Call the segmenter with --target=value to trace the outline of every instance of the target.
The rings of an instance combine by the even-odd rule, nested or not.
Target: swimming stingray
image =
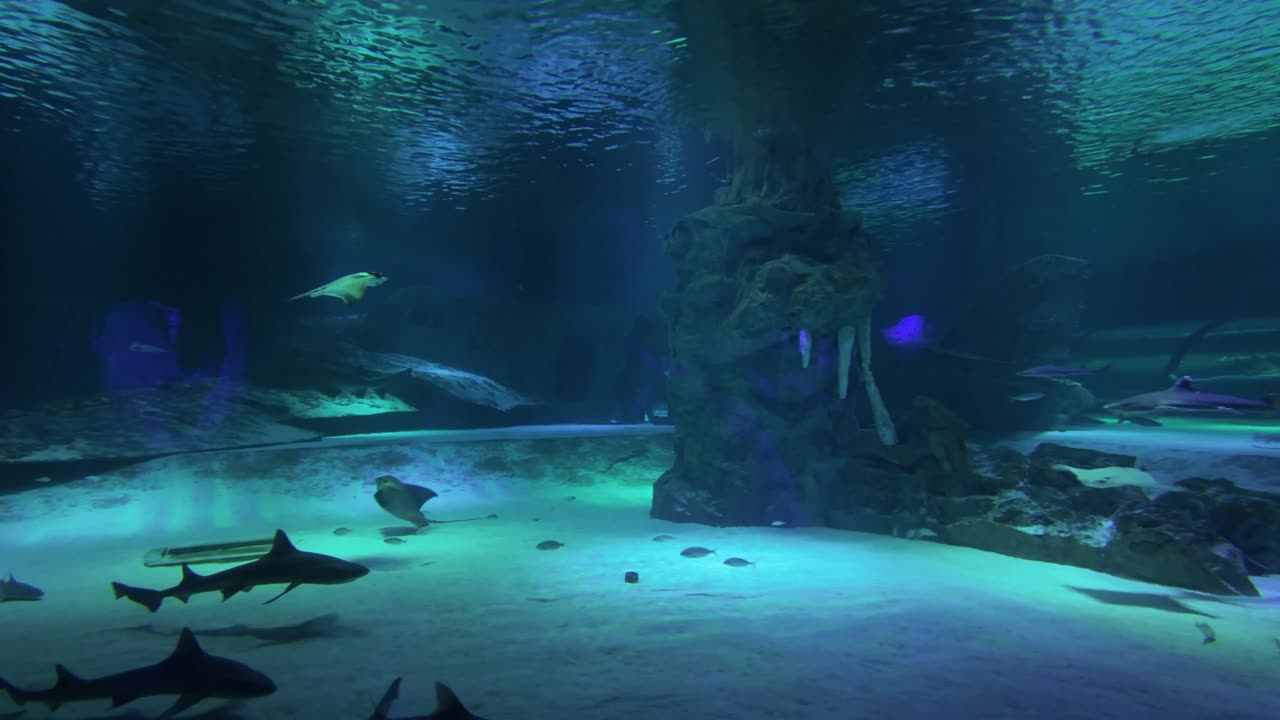
[[[344,276],[324,285],[307,292],[294,296],[290,300],[297,300],[305,298],[316,298],[322,296],[329,296],[337,298],[348,304],[362,299],[368,288],[380,285],[387,281],[387,276],[377,272],[360,272]]]
[[[394,476],[384,475],[375,479],[376,489],[374,496],[376,501],[383,510],[400,519],[411,523],[418,529],[428,526],[429,522],[420,509],[425,502],[437,496],[437,493],[426,487],[404,483]]]

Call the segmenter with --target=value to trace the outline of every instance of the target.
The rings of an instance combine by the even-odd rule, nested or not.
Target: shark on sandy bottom
[[[402,678],[398,677],[393,680],[370,716],[368,720],[486,720],[479,716],[472,714],[449,687],[442,683],[436,681],[437,709],[427,715],[403,716],[394,717],[389,714],[392,706],[398,698]]]
[[[69,702],[110,700],[114,709],[143,697],[177,695],[177,700],[159,717],[169,718],[206,699],[242,700],[263,697],[276,692],[276,685],[268,676],[240,662],[205,653],[190,628],[183,628],[172,654],[158,663],[97,678],[86,679],[75,675],[61,664],[56,666],[56,682],[51,688],[35,691],[21,689],[0,678],[0,687],[20,706],[32,701],[43,703],[52,711]]]
[[[37,601],[43,599],[44,591],[30,584],[19,582],[11,572],[6,580],[0,582],[0,602],[27,601]]]
[[[380,272],[359,272],[341,277],[326,284],[309,291],[293,296],[290,300],[308,299],[326,296],[334,297],[341,300],[345,304],[350,304],[363,298],[368,288],[378,286],[386,282],[388,278]]]
[[[1274,401],[1270,398],[1252,399],[1197,390],[1189,376],[1184,376],[1168,388],[1163,390],[1139,394],[1104,405],[1105,409],[1122,417],[1138,417],[1152,415],[1199,412],[1223,412],[1238,413],[1247,411],[1258,412],[1275,410]]]
[[[113,582],[112,586],[116,599],[124,597],[156,613],[165,598],[175,598],[185,604],[192,595],[210,592],[220,592],[224,601],[235,595],[261,585],[288,585],[283,591],[266,602],[268,604],[304,584],[331,585],[347,583],[368,575],[369,567],[328,555],[298,550],[291,542],[283,530],[277,530],[270,550],[260,558],[213,574],[202,576],[191,570],[189,565],[182,565],[182,579],[177,585],[163,590],[148,589]]]
[[[201,637],[247,637],[261,641],[254,647],[259,648],[303,642],[319,639],[334,639],[366,635],[363,630],[342,625],[338,613],[326,613],[298,623],[274,626],[256,626],[239,623],[223,627],[203,628],[195,631]],[[173,635],[175,631],[162,629],[150,624],[145,624],[122,629],[137,632],[162,635]]]

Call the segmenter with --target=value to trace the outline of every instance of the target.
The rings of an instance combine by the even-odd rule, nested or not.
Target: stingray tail
[[[160,591],[136,587],[113,581],[112,588],[116,599],[125,598],[145,607],[152,613],[157,612],[163,602],[164,594]]]

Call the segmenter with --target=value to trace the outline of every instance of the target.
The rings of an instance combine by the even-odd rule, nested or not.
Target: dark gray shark
[[[402,678],[397,677],[392,682],[375,708],[369,720],[486,720],[478,716],[470,713],[451,689],[443,683],[435,683],[437,698],[437,709],[428,715],[392,717],[388,714],[399,695],[399,690]]]
[[[1110,364],[1095,368],[1079,366],[1053,365],[1052,364],[1033,367],[1020,371],[1016,375],[1024,377],[1067,378],[1096,375],[1111,370]]]
[[[353,581],[368,574],[369,569],[362,565],[335,557],[296,549],[282,530],[276,530],[271,549],[267,554],[256,560],[205,576],[194,573],[187,564],[182,566],[182,579],[177,585],[163,590],[146,589],[113,582],[112,587],[116,598],[126,597],[156,613],[164,599],[172,597],[186,603],[192,595],[209,592],[221,592],[224,601],[238,593],[247,591],[257,586],[283,584],[288,585],[283,591],[266,602],[270,603],[303,584],[334,585]]]
[[[1220,412],[1267,411],[1275,409],[1272,398],[1251,399],[1228,395],[1200,391],[1195,388],[1190,377],[1184,376],[1166,390],[1139,394],[1105,405],[1104,408],[1122,417],[1194,412]]]
[[[109,699],[114,709],[142,697],[169,695],[178,695],[177,701],[159,717],[171,717],[208,698],[237,700],[261,697],[275,693],[276,684],[264,674],[242,663],[204,652],[190,628],[184,628],[172,653],[164,660],[155,664],[93,679],[80,678],[61,665],[56,666],[57,681],[51,688],[37,691],[22,690],[0,678],[0,688],[6,691],[15,703],[43,702],[53,711],[65,703]]]
[[[35,586],[17,581],[11,572],[6,580],[0,582],[0,602],[21,601],[37,601],[43,598],[44,592]]]

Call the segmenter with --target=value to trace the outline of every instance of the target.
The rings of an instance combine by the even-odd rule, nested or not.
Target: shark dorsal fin
[[[194,633],[189,627],[183,627],[180,633],[178,641],[174,651],[170,654],[170,659],[184,659],[205,654],[198,642]]]
[[[180,581],[179,586],[185,585],[203,579],[203,577],[191,569],[189,565],[183,563],[182,568],[182,577]]]
[[[437,697],[437,707],[436,714],[442,717],[455,717],[468,718],[472,717],[455,693],[449,687],[442,683],[436,681],[435,686]]]
[[[1192,378],[1189,376],[1183,376],[1176,382],[1174,384],[1170,389],[1176,391],[1189,391],[1194,392],[1196,390],[1192,382]]]
[[[53,690],[64,689],[85,683],[82,679],[70,671],[62,664],[55,665],[56,683]]]
[[[267,556],[271,556],[287,554],[298,552],[296,548],[282,529],[278,529],[273,538],[272,546]]]

